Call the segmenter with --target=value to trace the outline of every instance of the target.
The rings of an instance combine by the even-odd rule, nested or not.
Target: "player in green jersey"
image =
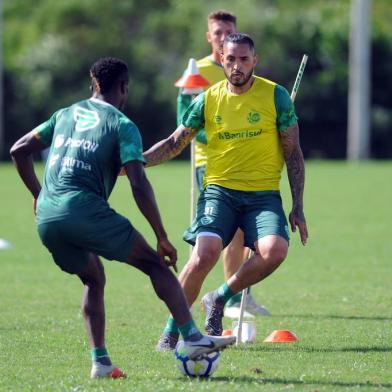
[[[152,188],[145,174],[141,137],[137,126],[121,112],[128,98],[128,66],[117,58],[103,58],[95,62],[90,71],[93,96],[89,99],[81,101],[58,111],[48,120],[18,140],[11,149],[12,158],[23,181],[33,196],[37,227],[41,240],[51,253],[56,264],[65,272],[77,275],[85,287],[82,309],[92,350],[92,362],[91,377],[124,377],[125,373],[113,365],[105,346],[105,316],[104,297],[105,273],[98,255],[110,260],[117,260],[137,268],[149,276],[156,294],[163,300],[176,319],[184,338],[189,355],[193,357],[208,351],[214,351],[232,343],[234,339],[229,340],[215,337],[210,338],[201,334],[193,321],[181,287],[168,266],[176,267],[177,252],[169,241],[161,219]],[[157,251],[153,250],[128,220],[111,209],[107,201],[114,186],[121,168],[125,170],[137,205],[153,229],[157,239]],[[42,189],[35,173],[32,155],[49,146],[50,150],[46,165]]]
[[[280,178],[284,163],[286,163],[293,203],[289,218],[292,232],[298,227],[302,244],[306,243],[308,235],[303,209],[304,171],[304,161],[299,142],[299,130],[294,106],[286,89],[266,79],[254,76],[253,71],[257,61],[253,40],[246,34],[235,33],[226,37],[223,46],[222,59],[226,80],[216,84],[195,99],[186,113],[180,126],[166,139],[156,144],[143,154],[149,167],[175,157],[196,136],[199,129],[205,127],[207,140],[207,162],[203,188],[199,198],[196,219],[183,236],[186,241],[195,245],[190,258],[181,273],[179,278],[190,305],[197,298],[204,280],[219,258],[221,252],[230,242],[238,227],[244,231],[245,245],[256,251],[219,289],[204,296],[202,300],[207,310],[205,327],[208,333],[221,335],[224,304],[237,293],[269,276],[285,260],[288,249],[288,225],[283,209],[279,189]],[[160,341],[170,334],[172,343],[178,335],[175,321],[170,317]]]
[[[211,86],[225,79],[224,69],[221,63],[221,52],[224,39],[230,34],[236,32],[237,19],[235,15],[225,10],[217,10],[209,14],[207,20],[208,31],[206,33],[206,40],[211,46],[211,54],[197,61],[198,70],[203,77],[209,82]],[[224,249],[223,256],[223,266],[225,279],[229,279],[240,267],[243,261],[248,257],[249,249],[244,247],[244,236],[242,230],[238,229],[230,244]],[[203,179],[205,171],[207,155],[206,156],[207,142],[204,128],[199,130],[195,140],[195,154],[196,182],[200,192],[203,188]],[[190,105],[192,100],[192,96],[183,93],[183,89],[180,89],[177,99],[177,125],[181,125],[184,114]],[[251,293],[249,287],[246,303],[246,312],[255,315],[263,315],[265,316],[270,314],[266,307],[257,303]],[[241,296],[241,292],[231,298],[226,305],[225,312],[226,317],[238,318]]]

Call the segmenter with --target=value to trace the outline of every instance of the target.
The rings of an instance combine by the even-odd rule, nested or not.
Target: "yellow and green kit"
[[[198,212],[192,230],[195,235],[203,231],[219,232],[220,236],[228,230],[232,231],[234,226],[247,228],[248,232],[253,230],[253,236],[246,241],[249,247],[261,236],[272,234],[281,235],[288,239],[286,219],[283,210],[276,207],[276,197],[271,205],[260,202],[260,212],[265,218],[265,209],[274,211],[279,215],[270,221],[257,218],[258,214],[253,211],[251,218],[257,226],[252,230],[249,222],[238,223],[238,217],[229,224],[221,214],[216,214],[217,209],[221,210],[222,198],[217,196],[217,189],[222,188],[225,194],[230,193],[234,201],[232,207],[241,213],[247,202],[249,192],[256,192],[261,197],[264,191],[270,200],[271,193],[279,192],[279,184],[284,162],[279,133],[298,123],[294,106],[286,89],[271,81],[260,77],[254,77],[253,83],[249,90],[239,96],[228,91],[226,80],[217,83],[195,99],[183,117],[183,126],[197,130],[205,127],[207,161],[203,187],[204,191],[199,200]],[[214,226],[218,218],[219,231]],[[252,201],[252,208],[259,208]],[[215,190],[211,196],[211,184]],[[203,203],[208,200],[207,209]],[[224,234],[225,239],[231,236]]]

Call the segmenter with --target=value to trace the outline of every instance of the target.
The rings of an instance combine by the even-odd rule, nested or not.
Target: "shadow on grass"
[[[217,383],[237,382],[253,384],[257,383],[261,385],[266,385],[270,384],[275,385],[297,385],[308,386],[317,385],[321,386],[352,387],[360,388],[364,387],[385,388],[392,388],[392,383],[374,383],[369,381],[365,382],[355,382],[333,381],[309,380],[307,381],[290,379],[280,378],[258,378],[245,376],[239,377],[230,377],[214,376],[210,378],[204,378],[196,379],[200,382]],[[185,382],[189,382],[189,380],[194,380],[194,378],[183,378],[182,380]]]
[[[355,316],[333,315],[317,315],[311,314],[313,315],[301,314],[287,314],[281,315],[275,314],[272,316],[277,317],[300,318],[323,319],[330,319],[353,320],[357,320],[362,321],[360,320],[379,321],[392,321],[392,317],[380,316]]]
[[[236,347],[235,350],[258,351],[266,352],[287,351],[297,351],[314,353],[319,352],[331,353],[338,352],[356,352],[361,353],[384,352],[392,352],[392,347],[378,346],[372,346],[362,347],[358,346],[350,347],[325,348],[311,347],[302,347],[295,344],[288,345],[280,343],[272,346],[268,342],[268,345],[258,345],[242,347]]]

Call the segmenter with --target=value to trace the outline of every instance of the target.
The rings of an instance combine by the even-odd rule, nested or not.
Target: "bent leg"
[[[90,253],[89,256],[90,260],[86,267],[78,275],[85,287],[84,294],[81,307],[85,322],[91,346],[94,347],[105,347],[105,316],[104,297],[105,275],[102,263],[96,254]]]
[[[189,304],[192,305],[199,295],[203,282],[208,274],[218,261],[222,248],[222,241],[220,237],[214,236],[202,236],[198,237],[190,258],[180,273],[179,280]]]
[[[288,244],[287,240],[280,236],[274,235],[268,235],[258,240],[256,244],[256,253],[242,265],[238,272],[231,277],[227,282],[228,285],[232,291],[236,293],[247,287],[259,282],[264,279],[277,269],[286,257],[288,249]]]
[[[135,236],[134,245],[128,257],[127,264],[135,267],[149,276],[157,296],[164,301],[172,315],[178,325],[182,325],[188,322],[192,319],[186,299],[179,283],[177,279],[166,264],[162,261],[157,252],[153,250],[139,233],[135,232]]]
[[[244,234],[242,230],[238,229],[229,245],[225,248],[224,253],[223,259],[224,269],[224,274],[225,280],[227,280],[238,271],[240,267],[244,260],[248,258],[249,249],[244,246]]]

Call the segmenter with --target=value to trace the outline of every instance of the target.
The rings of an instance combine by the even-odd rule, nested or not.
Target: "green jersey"
[[[81,101],[69,107],[58,111],[47,121],[39,126],[34,130],[37,138],[45,145],[50,146],[50,151],[46,165],[42,189],[38,199],[37,214],[37,223],[59,220],[66,218],[88,214],[100,206],[107,207],[107,200],[116,182],[120,169],[128,162],[134,160],[144,162],[141,136],[137,127],[131,120],[113,106],[101,100],[93,98]]]

